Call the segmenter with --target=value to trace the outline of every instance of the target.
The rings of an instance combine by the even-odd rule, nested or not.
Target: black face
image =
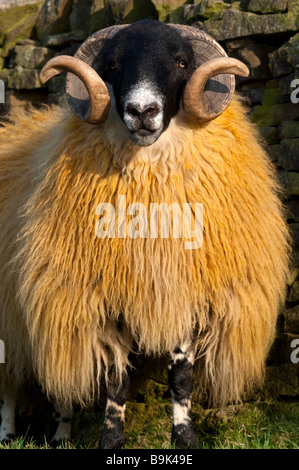
[[[118,113],[125,123],[132,139],[137,145],[146,146],[153,144],[168,126],[171,119],[178,111],[180,101],[184,87],[194,70],[193,51],[188,41],[183,39],[177,32],[163,23],[145,20],[134,24],[120,31],[107,45],[103,52],[105,68],[102,78],[112,85],[115,97]]]

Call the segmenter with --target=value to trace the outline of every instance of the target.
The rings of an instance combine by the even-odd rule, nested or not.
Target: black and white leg
[[[197,442],[195,433],[192,425],[191,406],[191,398],[193,387],[193,376],[194,354],[190,343],[186,343],[181,346],[176,348],[172,354],[171,357],[168,368],[168,379],[172,397],[173,411],[173,425],[171,443],[175,445],[176,448],[197,448]]]
[[[0,438],[0,443],[4,443],[10,441],[16,437],[15,423],[16,403],[16,391],[12,389],[7,389],[2,398],[1,403],[1,415]]]
[[[130,385],[130,380],[129,373],[123,373],[121,386],[114,379],[108,389],[107,398],[107,402],[105,412],[104,424],[101,436],[99,447],[102,449],[119,449],[124,447],[125,441],[124,435],[125,413],[126,401],[128,396]]]
[[[62,444],[62,443],[71,439],[71,427],[72,411],[67,410],[59,407],[55,407],[54,415],[53,416],[57,427],[55,433],[51,439],[50,444],[52,447],[56,447]]]

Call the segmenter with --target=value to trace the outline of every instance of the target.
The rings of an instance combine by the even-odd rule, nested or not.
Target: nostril
[[[140,117],[141,113],[136,107],[131,104],[128,104],[126,108],[126,112],[132,116],[136,117]]]
[[[135,101],[129,101],[125,104],[124,109],[124,113],[123,118],[125,123],[130,131],[135,132],[142,130],[145,130],[149,132],[154,132],[161,126],[163,117],[163,105],[156,101],[148,101],[146,104],[145,100],[137,100]]]
[[[154,117],[160,110],[160,108],[156,105],[148,107],[142,114],[145,116],[152,117]]]
[[[126,111],[130,116],[139,118],[140,119],[145,119],[148,117],[154,117],[160,112],[160,108],[158,104],[154,104],[143,106],[138,106],[131,103],[128,103],[126,107]]]

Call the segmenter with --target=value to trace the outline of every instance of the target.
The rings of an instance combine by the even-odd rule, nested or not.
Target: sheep
[[[128,25],[113,26],[95,33],[83,43],[74,57],[60,56],[51,59],[42,70],[41,79],[45,82],[58,73],[67,71],[66,94],[70,109],[51,108],[18,115],[0,129],[0,338],[5,342],[6,362],[0,366],[3,398],[1,441],[15,435],[14,415],[17,393],[26,382],[35,379],[60,411],[61,420],[53,439],[53,444],[70,435],[71,410],[74,404],[88,406],[98,400],[102,379],[107,386],[107,402],[100,448],[124,447],[125,406],[130,387],[132,355],[141,353],[148,356],[169,357],[168,375],[173,405],[173,424],[171,442],[178,448],[197,446],[191,415],[191,398],[208,399],[212,406],[241,401],[263,381],[266,358],[274,336],[277,314],[284,299],[290,249],[290,241],[275,170],[264,149],[256,128],[250,121],[240,99],[234,93],[234,75],[248,76],[248,68],[236,59],[229,58],[219,44],[206,33],[194,27],[168,24],[147,20]],[[141,235],[140,217],[131,237],[126,236],[126,220],[118,221],[123,211],[122,203],[146,209],[146,222],[150,219],[150,204],[188,206],[193,223],[201,221],[202,241],[197,248],[185,248],[190,233],[174,236],[175,225],[170,223],[169,237]],[[114,208],[115,220],[105,216],[102,203]],[[196,203],[202,204],[203,214],[194,219]]]

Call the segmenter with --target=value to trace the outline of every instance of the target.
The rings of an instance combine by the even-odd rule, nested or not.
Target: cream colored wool
[[[114,363],[119,377],[128,363],[128,354],[134,340],[140,352],[157,355],[169,353],[185,340],[193,339],[197,357],[195,379],[198,394],[209,392],[210,402],[219,403],[241,399],[244,392],[262,380],[265,359],[273,338],[279,303],[283,301],[288,270],[289,237],[283,214],[274,170],[259,142],[256,130],[246,117],[236,98],[228,109],[214,121],[198,126],[186,121],[181,111],[156,143],[149,147],[137,147],[129,140],[125,126],[112,110],[105,125],[90,126],[65,111],[51,110],[40,112],[32,111],[31,117],[19,116],[14,124],[0,128],[0,338],[5,341],[7,363],[0,369],[2,386],[11,380],[21,383],[33,373],[49,396],[67,405],[72,402],[89,403],[96,397],[101,377],[107,377],[108,366]],[[140,202],[149,209],[150,203],[203,203],[204,237],[202,247],[195,250],[184,249],[185,239],[97,238],[95,231],[97,221],[96,206],[106,201],[117,207],[118,195],[126,195],[127,203]],[[117,326],[121,320],[123,331]]]

